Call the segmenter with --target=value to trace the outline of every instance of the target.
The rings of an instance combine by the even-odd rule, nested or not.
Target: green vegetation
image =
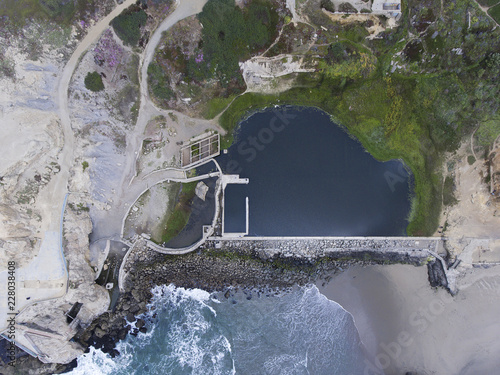
[[[469,165],[473,165],[476,161],[476,159],[473,155],[469,155],[467,158],[468,163]]]
[[[482,122],[479,127],[475,134],[479,144],[484,147],[491,146],[495,140],[500,134],[500,114],[490,119]]]
[[[339,12],[352,13],[358,13],[357,9],[351,4],[346,2],[345,3],[341,3],[339,6]]]
[[[4,77],[13,78],[15,77],[15,66],[14,61],[11,60],[5,57],[4,53],[0,50],[0,77]]]
[[[84,171],[89,167],[89,163],[87,161],[83,161],[82,164],[83,171]]]
[[[0,17],[6,17],[12,21],[16,24],[21,26],[25,24],[25,21],[31,18],[45,18],[46,15],[38,0],[4,0],[0,2]]]
[[[326,10],[331,12],[335,12],[335,6],[331,0],[321,0],[320,4],[321,8],[325,9]]]
[[[234,0],[210,0],[204,7],[198,18],[203,26],[202,37],[203,62],[194,65],[197,71],[203,71],[207,78],[216,78],[225,87],[234,79],[241,80],[238,62],[247,59],[254,53],[267,47],[276,35],[276,26],[278,22],[278,16],[268,3],[260,0],[254,0],[243,10],[235,5]]]
[[[136,124],[138,117],[140,105],[140,97],[139,95],[137,99],[134,103],[130,109],[132,124]]]
[[[348,79],[365,78],[369,77],[375,70],[376,65],[376,57],[364,49],[357,48],[354,44],[347,42],[337,42],[332,44],[328,47],[328,51],[324,59],[320,61],[319,66],[320,70],[329,78],[344,78]]]
[[[118,92],[118,94],[112,102],[112,106],[117,110],[117,113],[124,122],[128,124],[135,124],[138,110],[140,102],[139,86],[131,84],[127,84],[123,89]]]
[[[498,1],[500,0],[478,0],[478,3],[486,7],[490,7],[500,2]]]
[[[236,96],[231,96],[227,98],[222,97],[214,98],[213,98],[208,101],[202,113],[203,118],[209,119],[213,119],[215,117],[227,107],[235,97]]]
[[[104,88],[104,86],[101,75],[97,72],[95,71],[91,73],[89,72],[85,78],[84,82],[87,89],[94,92],[102,91]]]
[[[152,62],[148,68],[148,84],[154,96],[160,101],[165,102],[175,97],[174,93],[170,87],[170,82],[168,77],[164,73],[160,66],[156,62]]]
[[[43,10],[52,18],[60,18],[68,20],[72,17],[75,9],[75,5],[73,0],[38,0]]]
[[[139,56],[136,54],[134,52],[131,56],[129,64],[127,66],[127,70],[126,68],[128,78],[130,82],[137,86],[140,84],[138,70],[139,72]]]
[[[161,237],[161,242],[166,243],[179,234],[188,222],[191,211],[191,202],[195,195],[195,190],[197,183],[196,181],[182,184],[181,191],[176,205],[173,212],[168,219],[166,223],[166,228]]]
[[[112,25],[116,33],[124,43],[134,47],[138,45],[139,40],[141,36],[141,28],[146,24],[147,18],[147,14],[141,8],[136,5],[134,5],[123,11],[121,14],[111,21],[111,25]]]
[[[75,5],[75,1],[71,0],[2,0],[0,3],[0,18],[6,17],[16,25],[23,26],[28,19],[35,19],[44,20],[49,19],[64,24],[69,24],[73,17],[76,9]],[[85,1],[81,0],[76,3]]]
[[[177,116],[172,112],[169,112],[168,115],[173,122],[177,122],[178,120]]]
[[[31,20],[36,20],[37,23],[49,21],[53,25],[55,23],[61,26],[68,26],[76,20],[86,20],[91,12],[95,12],[97,8],[101,8],[107,6],[100,1],[96,0],[2,0],[0,3],[0,20],[9,22],[8,23],[15,28],[10,30],[14,32]],[[57,28],[53,28],[54,33],[58,33]]]
[[[488,14],[498,23],[500,23],[500,4],[497,5],[489,9],[488,10]]]
[[[233,0],[209,0],[197,18],[188,18],[179,22],[163,35],[161,46],[156,52],[153,63],[148,72],[148,79],[153,83],[150,87],[151,96],[157,105],[166,109],[172,109],[183,111],[189,106],[190,115],[198,117],[212,118],[222,111],[233,98],[245,90],[245,83],[239,68],[239,63],[258,53],[264,52],[275,39],[288,13],[273,0],[256,0],[236,6]],[[189,102],[179,99],[190,98]]]
[[[446,206],[450,206],[455,204],[459,202],[458,201],[455,196],[454,193],[455,187],[453,178],[449,176],[447,176],[444,181],[443,190],[443,204]]]
[[[78,203],[77,205],[77,209],[81,211],[89,212],[90,210],[90,208],[82,203]]]

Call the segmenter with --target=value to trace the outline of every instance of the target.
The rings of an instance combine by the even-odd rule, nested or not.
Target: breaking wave
[[[135,337],[130,335],[116,346],[121,355],[113,358],[97,349],[91,348],[90,352],[79,357],[77,367],[70,373],[79,375],[168,374],[329,374],[361,374],[363,361],[362,346],[352,318],[341,306],[322,295],[314,285],[297,288],[275,294],[256,291],[236,291],[225,296],[221,293],[212,294],[199,289],[185,289],[170,285],[154,287],[149,312],[142,316],[148,328],[148,333],[140,333]]]

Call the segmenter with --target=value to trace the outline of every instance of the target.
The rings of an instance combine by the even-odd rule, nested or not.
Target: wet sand
[[[328,283],[318,282],[317,286],[324,295],[340,304],[353,315],[362,340],[372,359],[366,361],[365,374],[432,374],[446,375],[491,374],[499,373],[500,364],[500,266],[484,269],[468,269],[458,278],[459,293],[453,297],[443,289],[431,289],[427,279],[427,268],[404,265],[353,267],[335,277]]]

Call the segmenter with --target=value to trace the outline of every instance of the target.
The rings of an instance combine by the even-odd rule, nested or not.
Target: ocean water
[[[97,349],[91,348],[90,352],[78,358],[78,366],[70,373],[87,375],[164,374],[335,374],[362,374],[364,365],[363,347],[351,315],[338,304],[329,300],[319,292],[316,286],[297,287],[289,291],[260,294],[256,291],[235,292],[227,299],[221,294],[212,294],[199,289],[188,290],[171,285],[154,287],[153,292],[154,296],[149,306],[150,311],[143,316],[149,331],[144,334],[140,333],[135,337],[130,335],[117,345],[121,355],[113,358]]]

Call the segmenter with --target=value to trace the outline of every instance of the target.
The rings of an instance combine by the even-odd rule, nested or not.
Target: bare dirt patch
[[[390,18],[386,21],[382,21],[380,17],[376,15],[370,14],[351,14],[347,15],[343,14],[336,14],[326,11],[323,12],[334,22],[337,22],[341,25],[346,25],[356,23],[361,24],[365,27],[369,34],[368,39],[374,39],[388,27],[395,27],[396,24],[393,18]]]
[[[152,187],[141,196],[132,207],[125,222],[124,238],[132,238],[135,234],[139,235],[143,233],[150,235],[153,240],[157,242],[161,242],[162,232],[166,229],[165,224],[166,219],[173,213],[181,185],[181,183],[175,183],[163,182]]]
[[[464,237],[495,238],[499,238],[500,218],[500,211],[497,200],[491,193],[490,188],[490,184],[485,181],[488,171],[488,166],[484,159],[478,159],[471,165],[466,158],[471,155],[470,142],[465,142],[455,155],[449,158],[446,168],[446,174],[453,175],[455,187],[454,193],[458,202],[454,205],[448,207],[444,207],[441,222],[442,229],[444,230],[443,234],[450,238],[458,239]]]

